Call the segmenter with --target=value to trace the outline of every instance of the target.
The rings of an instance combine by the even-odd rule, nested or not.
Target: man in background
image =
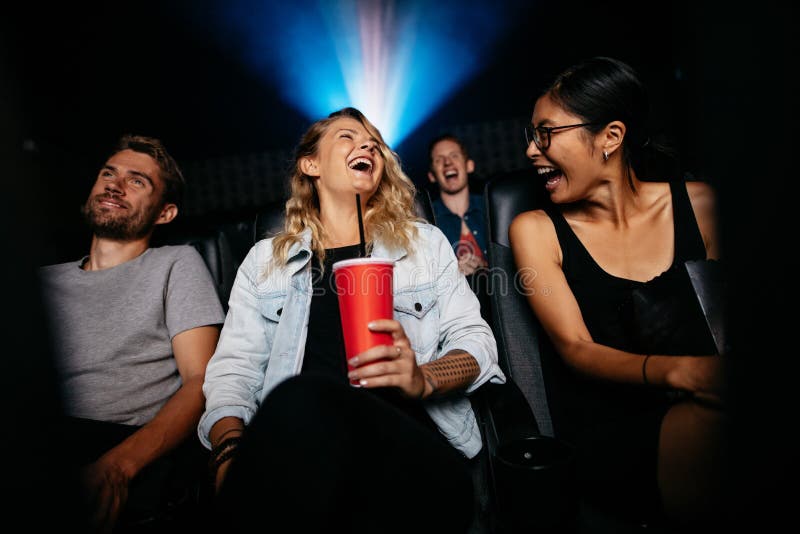
[[[451,244],[458,260],[459,270],[465,275],[472,290],[479,299],[482,316],[491,326],[492,322],[488,289],[488,277],[486,270],[488,266],[487,231],[484,200],[482,195],[470,193],[469,179],[475,168],[475,163],[469,156],[466,146],[459,138],[449,133],[445,133],[433,139],[429,144],[430,166],[428,174],[429,181],[438,187],[439,195],[432,203],[436,225],[441,229]]]
[[[453,246],[459,262],[459,269],[466,275],[472,275],[476,270],[488,266],[487,255],[485,209],[482,195],[471,194],[469,188],[469,175],[474,171],[475,165],[462,141],[452,134],[443,134],[434,139],[429,145],[430,167],[428,174],[429,181],[438,187],[439,197],[433,201],[433,205],[436,224],[443,232]]]

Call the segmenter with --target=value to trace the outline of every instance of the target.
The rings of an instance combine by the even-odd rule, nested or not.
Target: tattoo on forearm
[[[462,350],[457,353],[451,353],[440,359],[426,364],[422,367],[423,375],[431,387],[433,393],[448,391],[464,385],[470,384],[480,373],[480,368],[474,357]]]

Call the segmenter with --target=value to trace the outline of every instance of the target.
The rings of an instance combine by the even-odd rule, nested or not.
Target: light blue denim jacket
[[[203,390],[206,400],[206,410],[197,426],[201,443],[210,448],[209,431],[222,417],[235,416],[248,425],[266,395],[280,382],[301,372],[312,296],[310,233],[307,229],[301,236],[303,241],[290,247],[287,265],[265,270],[272,256],[272,239],[261,240],[253,246],[238,271],[229,301],[229,308],[216,350],[207,368]],[[404,250],[390,250],[376,242],[371,256],[395,260],[393,284],[394,298],[394,316],[402,325],[420,364],[432,361],[454,349],[464,350],[476,358],[481,370],[479,376],[465,392],[470,393],[488,380],[502,384],[506,379],[497,364],[497,346],[492,331],[480,315],[479,302],[458,269],[452,247],[439,228],[425,223],[417,223],[418,235],[411,254]],[[454,447],[471,459],[480,451],[482,443],[476,419],[468,399],[462,395],[426,401],[425,406],[432,419]]]

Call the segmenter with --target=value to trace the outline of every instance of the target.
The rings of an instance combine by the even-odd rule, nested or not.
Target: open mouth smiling
[[[365,157],[356,157],[348,163],[348,167],[352,169],[360,172],[371,173],[374,165],[372,161]]]
[[[538,176],[545,179],[546,182],[545,187],[549,190],[555,187],[559,182],[563,176],[562,170],[554,167],[548,166],[546,167],[537,167],[536,170]]]

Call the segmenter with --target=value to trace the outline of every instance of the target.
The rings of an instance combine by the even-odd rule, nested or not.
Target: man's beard
[[[107,195],[98,195],[88,199],[81,210],[85,220],[95,236],[120,241],[132,241],[147,236],[152,230],[159,215],[161,206],[155,205],[144,211],[138,213],[120,213],[113,216],[111,211],[100,207],[99,202],[104,198],[111,198]]]

